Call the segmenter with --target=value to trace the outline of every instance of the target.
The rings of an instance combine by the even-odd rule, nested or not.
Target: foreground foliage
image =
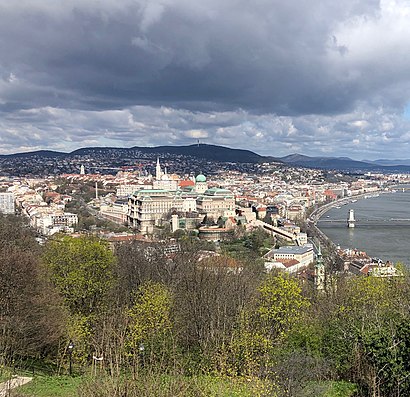
[[[277,390],[268,381],[255,378],[243,377],[231,378],[216,376],[197,376],[189,377],[146,374],[142,375],[136,380],[123,378],[114,378],[99,375],[98,377],[86,376],[77,377],[61,376],[36,376],[32,382],[12,391],[11,396],[16,397],[118,397],[124,396],[131,397],[203,397],[281,397]],[[356,389],[354,385],[344,382],[323,382],[307,384],[303,396],[326,397],[352,397]]]
[[[325,292],[318,294],[306,282],[278,273],[265,274],[256,257],[264,237],[256,235],[243,239],[249,246],[249,256],[244,250],[240,256],[226,250],[219,255],[204,251],[193,238],[180,239],[178,252],[167,253],[168,243],[133,243],[112,247],[95,237],[83,236],[76,238],[58,235],[41,248],[27,227],[13,217],[0,217],[0,364],[10,368],[29,367],[32,362],[51,363],[54,374],[68,375],[71,360],[74,375],[93,373],[94,378],[81,382],[80,396],[105,395],[103,389],[111,390],[111,395],[157,395],[251,395],[293,397],[351,395],[355,386],[357,396],[387,397],[410,395],[410,279],[408,274],[392,280],[369,277],[336,277]],[[96,373],[101,375],[101,381],[95,381]],[[67,347],[70,341],[74,347],[71,352]]]

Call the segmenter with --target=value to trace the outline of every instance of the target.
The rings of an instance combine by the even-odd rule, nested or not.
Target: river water
[[[317,225],[334,243],[344,248],[356,248],[365,252],[372,257],[380,258],[385,261],[389,260],[395,263],[400,262],[410,265],[410,190],[403,191],[399,189],[394,193],[384,193],[377,197],[361,199],[354,203],[350,203],[339,208],[333,208],[324,214]],[[356,228],[347,228],[347,220],[350,208],[355,210]]]

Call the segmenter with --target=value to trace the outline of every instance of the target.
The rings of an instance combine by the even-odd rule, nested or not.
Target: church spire
[[[162,175],[160,163],[159,157],[157,157],[156,172],[156,179],[158,180],[160,179]]]

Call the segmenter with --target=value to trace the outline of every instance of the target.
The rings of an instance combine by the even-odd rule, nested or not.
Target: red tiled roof
[[[287,268],[291,267],[300,263],[300,262],[295,259],[277,259],[276,261],[281,263]]]
[[[182,180],[179,182],[179,186],[182,187],[193,186],[196,184],[191,180]]]

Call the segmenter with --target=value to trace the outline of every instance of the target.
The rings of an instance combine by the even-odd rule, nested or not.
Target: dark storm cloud
[[[105,1],[69,2],[59,6],[49,1],[28,2],[22,5],[7,5],[4,0],[0,12],[0,47],[2,76],[6,81],[12,74],[21,84],[32,86],[26,97],[16,82],[3,95],[6,101],[68,107],[99,109],[122,108],[135,104],[168,105],[194,109],[231,108],[241,107],[258,112],[295,113],[321,113],[336,112],[349,108],[360,94],[356,81],[346,81],[335,76],[328,62],[329,50],[344,56],[333,34],[336,25],[354,16],[373,15],[378,12],[378,2],[350,0],[342,2],[302,1],[298,0],[249,2],[244,0],[209,1],[205,2],[177,0],[176,1]]]
[[[250,2],[245,0],[97,0],[58,2],[49,0],[19,1],[0,0],[0,153],[47,148],[69,150],[88,145],[130,146],[135,145],[188,144],[200,139],[205,142],[252,149],[262,154],[281,155],[295,152],[374,158],[384,154],[398,157],[410,138],[410,121],[402,115],[410,100],[410,7],[405,0],[346,0],[342,1],[300,0]]]

